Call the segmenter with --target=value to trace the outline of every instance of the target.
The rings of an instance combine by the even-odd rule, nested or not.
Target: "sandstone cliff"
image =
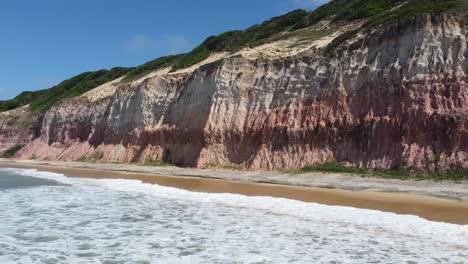
[[[160,160],[185,166],[202,167],[211,164],[239,164],[251,169],[272,169],[295,168],[331,161],[372,168],[417,168],[427,170],[443,170],[457,168],[468,168],[468,77],[467,22],[463,16],[441,14],[421,16],[359,34],[339,47],[335,55],[328,54],[324,47],[337,33],[333,31],[302,46],[279,42],[279,53],[272,52],[272,44],[261,46],[256,57],[249,51],[226,54],[187,70],[176,72],[163,71],[131,83],[117,82],[100,97],[84,96],[64,101],[37,119],[41,130],[26,136],[0,118],[0,151],[19,141],[28,144],[17,154],[18,158],[36,158],[50,160],[74,160],[85,158],[106,161],[137,162]],[[99,94],[99,86],[94,93]]]
[[[0,153],[2,153],[11,147],[18,145],[24,145],[29,143],[35,139],[40,136],[41,120],[41,115],[30,111],[26,107],[22,107],[17,109],[1,113],[0,114]]]

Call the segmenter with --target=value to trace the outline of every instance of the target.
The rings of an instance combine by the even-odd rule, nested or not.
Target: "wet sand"
[[[119,179],[128,179],[139,180],[148,183],[200,192],[241,194],[251,196],[266,196],[291,199],[328,205],[346,206],[384,211],[400,214],[407,214],[416,215],[429,220],[458,224],[468,224],[468,203],[464,202],[409,194],[365,191],[356,191],[310,187],[303,187],[275,184],[242,182],[195,177],[158,175],[154,174],[78,168],[74,168],[44,165],[15,164],[0,162],[0,167],[29,168],[64,174],[69,177]]]

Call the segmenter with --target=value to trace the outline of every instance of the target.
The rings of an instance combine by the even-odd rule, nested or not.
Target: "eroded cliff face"
[[[0,154],[12,147],[18,144],[23,145],[30,143],[40,135],[39,131],[41,124],[41,115],[37,113],[34,113],[28,110],[27,107],[23,107],[17,109],[2,113],[0,113]]]
[[[16,129],[12,129],[11,127],[7,125],[8,121],[6,117],[4,116],[0,116],[0,153],[2,153],[14,145],[19,141],[18,138],[18,134]]]
[[[467,83],[468,61],[466,22],[462,17],[441,15],[422,17],[360,35],[340,49],[337,56],[328,56],[320,49],[314,49],[289,57],[253,60],[242,56],[229,57],[203,66],[192,72],[154,76],[140,83],[120,84],[112,96],[92,101],[83,97],[66,101],[47,112],[43,118],[40,136],[29,144],[18,154],[19,158],[34,158],[57,160],[76,160],[84,157],[106,161],[137,162],[152,160],[163,160],[185,166],[201,167],[211,164],[240,164],[252,169],[292,169],[328,161],[346,162],[352,165],[374,168],[413,167],[429,170],[468,166],[468,87]]]

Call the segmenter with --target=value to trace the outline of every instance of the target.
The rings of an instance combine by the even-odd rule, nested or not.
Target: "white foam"
[[[21,175],[38,177],[45,179],[54,180],[64,184],[87,185],[98,186],[113,190],[124,192],[132,192],[149,194],[163,198],[186,200],[194,202],[198,202],[211,203],[252,209],[269,211],[281,214],[311,219],[328,219],[339,222],[346,222],[363,225],[373,225],[386,228],[404,233],[412,233],[416,232],[422,235],[426,235],[434,239],[439,239],[468,245],[468,226],[429,221],[414,215],[400,215],[392,213],[350,207],[338,206],[331,206],[314,203],[308,203],[290,199],[267,197],[256,197],[233,194],[205,193],[189,191],[170,187],[166,187],[153,184],[147,184],[137,180],[115,179],[92,179],[70,178],[66,177],[62,174],[39,171],[33,169],[13,171]]]
[[[43,171],[39,171],[35,169],[28,169],[6,168],[2,168],[1,167],[0,172],[8,172],[21,176],[33,177],[38,178],[51,180],[59,182],[65,184],[71,184],[74,182],[72,178],[65,177],[65,175],[61,174]]]
[[[310,229],[313,234],[334,244],[311,249],[311,260],[331,261],[339,259],[340,252],[332,253],[325,251],[335,247],[343,251],[370,247],[369,243],[377,243],[367,257],[366,261],[380,258],[372,254],[382,254],[391,247],[409,251],[408,259],[403,258],[406,253],[390,252],[390,256],[407,261],[421,260],[425,263],[448,260],[448,262],[463,259],[460,252],[468,252],[468,226],[458,225],[429,221],[416,216],[337,206],[329,206],[286,199],[266,197],[251,197],[233,194],[217,194],[192,192],[179,189],[148,184],[135,180],[95,179],[68,178],[61,174],[28,170],[11,169],[16,174],[43,178],[74,186],[87,193],[75,199],[85,199],[90,195],[110,197],[112,192],[131,195],[137,199],[123,202],[121,200],[107,201],[117,207],[134,209],[138,213],[147,210],[157,210],[152,203],[164,203],[164,212],[173,215],[184,214],[192,210],[191,215],[202,226],[216,225],[218,221],[232,221],[229,213],[238,212],[242,224],[240,233],[235,232],[235,236],[242,237],[246,236],[253,241],[243,241],[253,249],[265,250],[281,248],[281,244],[274,243],[275,232],[284,236],[285,243],[292,238],[288,235],[296,229],[300,229],[304,233]],[[224,232],[229,232],[229,225],[206,233],[198,231],[198,225],[181,225],[181,236],[214,236],[209,238],[224,245],[213,244],[220,252],[240,250],[246,257],[237,259],[247,263],[268,260],[263,253],[255,260],[254,255],[238,248],[228,240],[224,240],[215,232],[221,228]],[[298,234],[296,239],[300,240],[297,245],[286,244],[292,258],[302,250],[301,243],[307,243],[307,239]],[[116,208],[110,208],[99,204],[91,206],[90,211],[97,210],[111,218]],[[159,263],[185,263],[182,257],[170,260],[169,253],[159,257],[168,261]],[[200,263],[208,257],[206,254],[191,255],[192,263]],[[255,234],[248,234],[253,229],[258,231],[264,239],[260,241],[255,240]],[[271,263],[281,263],[274,260],[290,261],[287,256],[279,257],[270,258]],[[161,225],[181,224],[176,217]],[[169,239],[156,242],[162,244],[171,244]],[[143,200],[139,200],[140,195],[145,195]],[[422,253],[428,250],[434,253]],[[164,228],[157,231],[166,232]],[[143,237],[141,243],[147,242]],[[270,238],[274,241],[263,241]],[[170,208],[172,204],[178,208]],[[352,261],[342,263],[357,263]],[[378,241],[372,242],[373,237]],[[204,213],[200,217],[197,213]],[[346,243],[339,240],[346,239]],[[264,247],[265,242],[268,246]]]

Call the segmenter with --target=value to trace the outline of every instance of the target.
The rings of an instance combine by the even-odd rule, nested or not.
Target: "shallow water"
[[[0,169],[0,263],[425,263],[468,263],[468,226],[432,222],[413,216],[406,216],[368,210],[315,204],[283,199],[225,194],[206,194],[147,184],[132,180],[84,179],[68,178],[58,174],[21,169]]]

